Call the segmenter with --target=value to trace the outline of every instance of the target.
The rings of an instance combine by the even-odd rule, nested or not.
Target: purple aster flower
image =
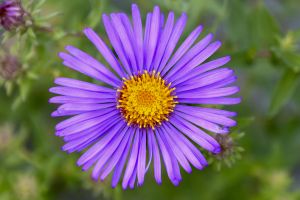
[[[164,164],[168,177],[174,185],[178,185],[182,179],[180,167],[190,174],[193,165],[196,169],[202,170],[208,163],[196,145],[202,149],[217,154],[221,149],[217,140],[206,132],[218,134],[227,134],[230,127],[235,126],[236,122],[232,119],[237,113],[214,108],[210,105],[224,105],[239,104],[240,98],[234,97],[227,97],[238,92],[239,88],[235,86],[228,86],[237,80],[232,69],[222,67],[231,59],[227,56],[210,61],[206,60],[221,47],[221,42],[217,41],[213,42],[213,35],[209,34],[196,42],[202,30],[202,26],[198,27],[175,49],[186,24],[187,16],[183,13],[176,21],[173,12],[169,13],[164,23],[164,17],[157,5],[152,12],[147,14],[144,32],[139,10],[136,5],[132,5],[132,21],[123,13],[103,14],[104,27],[116,55],[91,28],[87,28],[83,31],[86,36],[106,60],[107,64],[103,64],[85,52],[72,46],[67,46],[66,51],[59,54],[65,66],[93,78],[101,84],[86,82],[69,78],[56,78],[55,83],[60,86],[50,88],[50,92],[60,95],[50,98],[51,103],[62,104],[57,110],[52,113],[52,117],[67,116],[73,116],[56,125],[56,135],[63,138],[65,143],[62,149],[70,153],[84,151],[77,163],[84,171],[93,168],[91,177],[95,180],[103,180],[112,173],[112,187],[116,186],[121,179],[123,189],[134,187],[136,182],[140,187],[143,183],[146,172],[153,166],[154,176],[157,183],[162,183],[162,165]]]
[[[25,13],[19,1],[17,0],[5,0],[4,2],[0,3],[0,23],[3,28],[7,30],[11,30],[25,23],[23,17]]]

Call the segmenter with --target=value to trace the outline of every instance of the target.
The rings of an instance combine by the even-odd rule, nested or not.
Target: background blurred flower
[[[38,195],[38,184],[35,176],[29,173],[25,173],[24,175],[23,173],[18,175],[14,183],[14,189],[16,197],[21,200],[33,200],[37,199]]]
[[[0,75],[3,79],[7,80],[11,80],[15,78],[21,70],[21,64],[18,59],[18,58],[12,55],[8,54],[7,54],[0,58]]]
[[[220,145],[221,149],[220,153],[216,154],[213,154],[213,157],[219,161],[215,163],[218,170],[220,170],[222,166],[223,162],[226,166],[231,167],[237,160],[241,159],[241,153],[245,150],[238,144],[238,140],[245,134],[241,133],[238,133],[234,132],[227,135],[216,135],[215,138],[218,142]]]
[[[13,138],[13,132],[12,128],[9,124],[5,124],[0,126],[0,153],[8,149],[9,146],[10,148]]]
[[[21,2],[18,0],[5,0],[1,3],[0,4],[0,23],[3,28],[7,30],[11,30],[16,28],[22,25],[24,25],[25,21],[23,17],[24,17],[25,12],[22,7]]]

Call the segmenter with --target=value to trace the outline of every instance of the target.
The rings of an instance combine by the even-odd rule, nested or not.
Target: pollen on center
[[[175,93],[175,88],[171,88],[171,84],[166,84],[166,82],[161,78],[160,74],[154,71],[150,73],[146,71],[142,74],[132,76],[128,79],[124,78],[123,86],[118,90],[118,103],[117,108],[120,109],[121,113],[128,125],[137,125],[141,128],[145,128],[150,127],[154,130],[157,125],[160,125],[163,121],[168,120],[169,115],[172,113],[177,103]]]

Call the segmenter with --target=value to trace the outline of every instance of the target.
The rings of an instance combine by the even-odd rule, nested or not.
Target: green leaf
[[[283,74],[280,81],[278,83],[274,92],[272,100],[270,106],[269,111],[269,115],[272,116],[276,115],[280,110],[289,100],[293,94],[294,91],[297,85],[297,84],[299,77],[299,73],[297,73],[292,70],[286,69]]]
[[[37,1],[37,2],[33,7],[33,12],[37,12],[35,11],[39,9],[45,4],[46,0],[39,0],[41,1]]]
[[[101,1],[92,1],[90,2],[91,10],[87,18],[87,22],[89,26],[93,28],[97,26],[100,22],[101,21],[101,17],[100,17],[102,12],[105,5],[105,1],[103,0],[99,0]]]
[[[292,68],[295,72],[299,72],[300,70],[300,55],[294,52],[286,52],[285,54],[284,52],[282,59],[287,65],[288,66]]]
[[[254,7],[245,6],[245,2],[238,0],[232,0],[228,2],[228,6],[227,15],[225,21],[226,26],[225,29],[227,36],[232,43],[239,51],[242,50],[252,49],[255,53],[257,50],[264,49],[276,42],[274,35],[279,34],[279,27],[275,18],[271,14],[265,5],[260,1],[253,2]]]
[[[279,28],[277,23],[275,19],[270,13],[267,9],[266,6],[259,2],[257,6],[248,17],[250,29],[249,30],[249,35],[252,41],[253,45],[254,45],[259,48],[267,47],[272,44],[276,43],[276,39],[273,34],[279,34]]]
[[[48,20],[53,18],[59,15],[62,15],[62,12],[54,12],[47,15],[43,16],[42,15],[39,19],[40,21],[44,20]]]
[[[290,31],[283,37],[277,36],[277,43],[276,45],[271,47],[271,51],[274,55],[275,58],[279,60],[281,64],[284,64],[281,66],[287,67],[291,69],[296,72],[300,72],[300,55],[298,49],[298,44],[300,40],[300,33],[299,29],[298,31]]]
[[[10,96],[12,94],[14,87],[14,86],[13,82],[9,81],[5,82],[4,88],[5,86],[7,96]]]

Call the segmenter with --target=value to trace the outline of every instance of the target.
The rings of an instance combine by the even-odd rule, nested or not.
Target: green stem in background
[[[293,94],[295,89],[297,86],[300,74],[300,73],[297,73],[290,69],[286,69],[283,74],[277,85],[273,94],[273,95],[269,110],[269,116],[272,117],[276,115],[285,104],[289,101]]]
[[[213,24],[211,29],[213,33],[214,32],[215,33],[223,20],[225,19],[226,13],[227,11],[228,13],[228,0],[224,0],[222,6],[221,10],[222,10],[218,16]]]
[[[114,194],[114,200],[122,200],[122,191],[121,186],[117,186],[114,190],[113,192]]]

